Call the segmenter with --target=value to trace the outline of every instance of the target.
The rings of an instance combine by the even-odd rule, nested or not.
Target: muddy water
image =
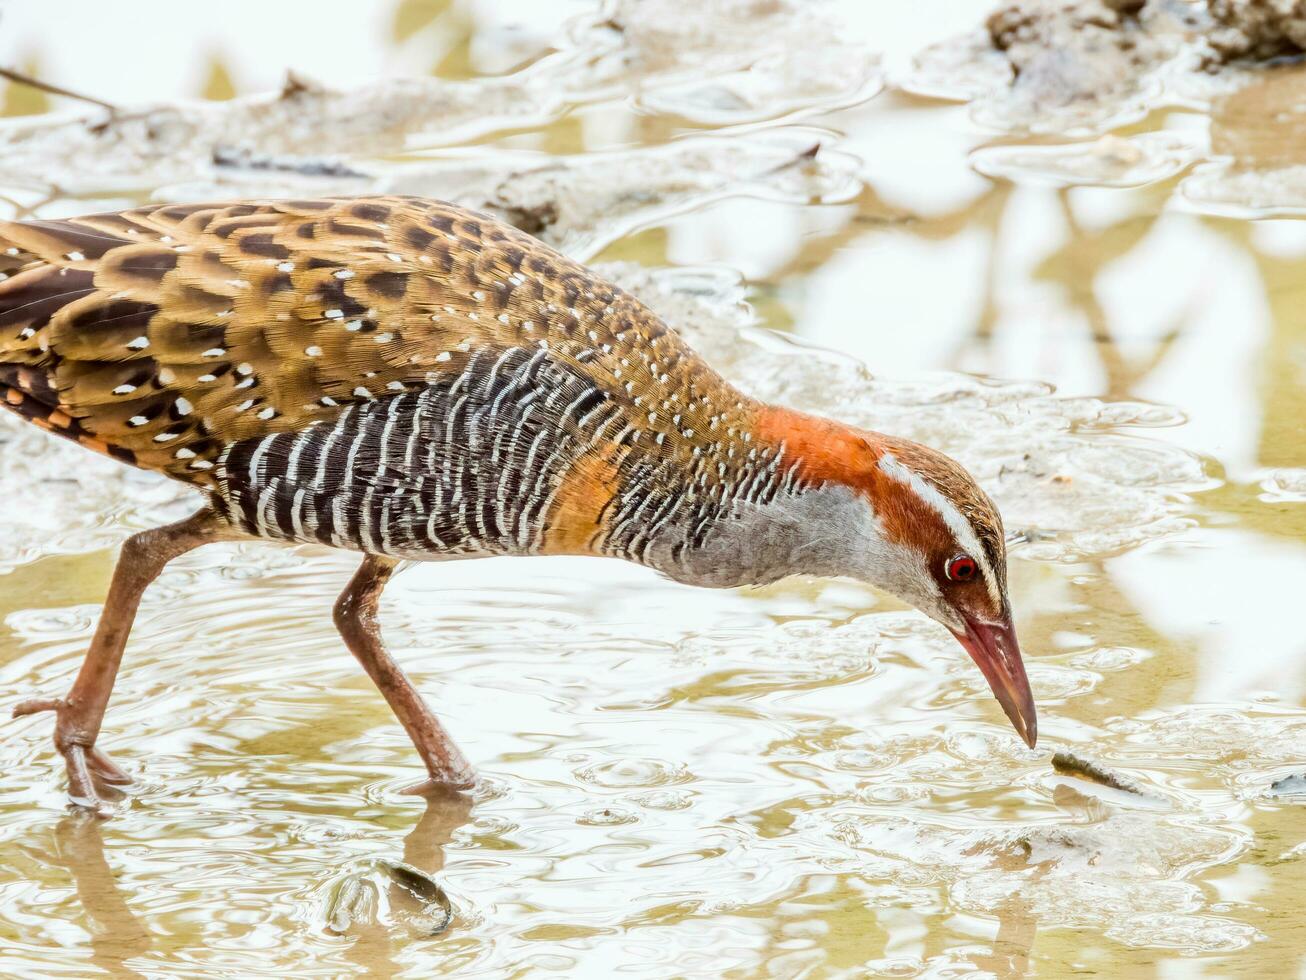
[[[1306,556],[1306,226],[1283,217],[1306,145],[1266,135],[1299,83],[1289,67],[1202,106],[1154,107],[1130,127],[1073,141],[980,129],[968,108],[898,91],[912,51],[977,24],[985,5],[843,6],[844,31],[760,3],[767,30],[743,30],[729,15],[750,5],[701,3],[701,21],[646,4],[643,20],[592,14],[553,35],[550,23],[515,31],[486,6],[403,3],[369,46],[435,77],[537,92],[542,119],[513,111],[466,134],[467,145],[375,127],[343,176],[297,174],[293,160],[248,169],[187,164],[126,137],[98,171],[59,153],[82,135],[45,132],[49,171],[6,170],[5,194],[43,216],[159,198],[385,188],[447,194],[511,214],[639,292],[739,383],[764,396],[929,440],[961,456],[995,493],[1015,531],[1011,585],[1044,732],[1037,752],[1023,747],[952,640],[914,613],[853,583],[798,580],[744,593],[695,591],[615,563],[537,559],[412,568],[386,592],[387,639],[486,777],[474,801],[421,801],[397,793],[418,775],[409,743],[333,634],[328,612],[351,562],[330,552],[247,545],[211,548],[178,562],[146,597],[103,737],[138,782],[106,823],[68,814],[46,719],[6,723],[0,749],[0,973],[7,975],[612,975],[1067,976],[1292,976],[1306,972],[1306,801],[1271,785],[1306,768],[1306,644],[1297,623]],[[90,634],[119,539],[190,505],[180,491],[4,421],[0,686],[4,704],[66,686]],[[1057,749],[1094,759],[1142,790],[1129,795],[1052,771]],[[279,57],[276,39],[251,32],[243,52],[251,65]],[[385,873],[399,861],[428,876],[421,886]],[[477,90],[441,91],[447,105],[475,104]],[[823,61],[792,38],[838,44]],[[227,129],[187,116],[190,138]],[[314,111],[350,110],[325,96]]]

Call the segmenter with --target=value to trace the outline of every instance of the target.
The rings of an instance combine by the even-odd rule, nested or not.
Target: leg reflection
[[[990,956],[977,959],[977,965],[993,973],[1004,980],[1025,977],[1029,974],[1031,949],[1036,936],[1038,919],[1026,902],[1017,897],[1013,897],[1002,903],[995,911],[999,922],[998,930]]]
[[[331,884],[326,903],[326,931],[355,939],[346,956],[370,970],[395,967],[396,941],[428,939],[447,933],[454,920],[453,904],[433,876],[445,866],[445,849],[458,829],[469,822],[474,800],[463,793],[448,791],[428,794],[424,813],[405,838],[402,859],[373,858]]]
[[[425,872],[432,874],[442,869],[445,862],[445,846],[450,843],[457,830],[468,823],[474,802],[471,797],[463,793],[449,791],[431,795],[426,798],[426,808],[417,823],[405,838],[403,860],[408,864]]]
[[[80,903],[90,921],[92,961],[113,976],[142,976],[126,966],[126,961],[147,952],[152,944],[150,935],[130,910],[108,861],[101,831],[101,820],[91,812],[81,811],[64,816],[55,827],[56,862],[70,871]]]

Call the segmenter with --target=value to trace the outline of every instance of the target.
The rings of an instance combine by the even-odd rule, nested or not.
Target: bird
[[[1002,516],[974,478],[953,458],[920,443],[756,400],[727,381],[642,302],[572,259],[489,214],[426,198],[378,196],[160,204],[82,216],[0,222],[0,404],[41,428],[132,466],[162,474],[198,490],[204,503],[191,517],[125,539],[85,660],[65,696],[25,699],[13,715],[50,711],[72,802],[91,807],[131,777],[97,743],[141,594],[172,559],[212,542],[252,539],[326,545],[362,556],[333,609],[336,628],[408,734],[427,772],[413,792],[469,790],[477,783],[473,767],[384,645],[377,611],[383,589],[400,563],[504,556],[577,555],[625,559],[692,586],[722,588],[767,584],[794,574],[855,578],[904,600],[947,628],[979,667],[1018,735],[1032,748],[1037,740],[1036,710],[1012,620]]]

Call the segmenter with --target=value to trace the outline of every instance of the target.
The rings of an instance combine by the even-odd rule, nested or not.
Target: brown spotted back
[[[730,428],[746,403],[640,303],[538,241],[492,218],[441,202],[407,198],[365,198],[159,206],[59,220],[0,223],[0,249],[10,277],[0,283],[0,400],[38,424],[128,461],[206,486],[224,446],[337,417],[346,405],[415,389],[461,371],[476,350],[539,346],[612,392],[658,447],[688,455],[694,432]]]

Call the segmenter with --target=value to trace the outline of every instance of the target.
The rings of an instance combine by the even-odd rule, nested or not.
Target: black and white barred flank
[[[584,375],[552,358],[546,348],[509,348],[474,352],[462,373],[441,382],[348,406],[336,419],[231,445],[220,459],[215,502],[222,514],[250,535],[316,544],[405,559],[538,554],[549,531],[550,508],[573,465],[591,452],[618,447],[618,483],[602,512],[601,553],[642,561],[661,534],[676,537],[675,554],[700,543],[715,522],[739,502],[767,503],[783,485],[777,448],[749,449],[736,460],[734,447],[699,457],[692,481],[674,470],[677,461],[640,442],[640,432],[619,402]]]

